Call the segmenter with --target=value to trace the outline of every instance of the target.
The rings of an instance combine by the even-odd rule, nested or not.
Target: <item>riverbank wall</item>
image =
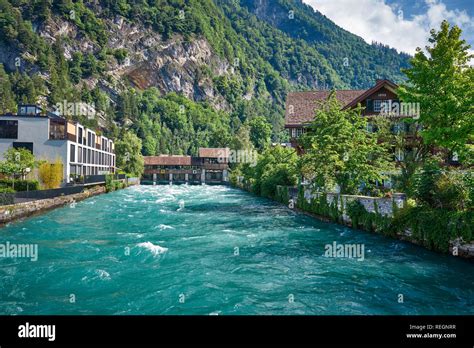
[[[299,188],[295,187],[277,186],[274,199],[290,208],[324,221],[338,223],[352,228],[385,235],[392,238],[409,242],[438,252],[447,253],[467,259],[474,260],[474,241],[465,241],[460,238],[454,238],[450,240],[444,249],[428,247],[429,243],[421,236],[417,235],[409,228],[400,230],[393,227],[394,218],[399,210],[406,205],[406,196],[402,194],[395,194],[390,197],[372,197],[352,195],[346,195],[335,193],[312,192],[310,188],[304,187]],[[238,182],[235,187],[239,188],[252,193],[251,187]]]
[[[80,193],[32,201],[2,206],[0,208],[0,224],[4,224],[16,220],[32,216],[50,210],[69,204],[77,202],[106,192],[105,186],[97,186],[85,190]]]
[[[99,195],[107,192],[106,185],[95,185],[97,186],[86,187],[82,192],[54,197],[50,198],[33,200],[19,203],[0,206],[0,225],[2,225],[20,219],[32,216],[66,205],[81,201],[91,197]],[[140,184],[140,180],[134,178],[125,182],[123,188]]]

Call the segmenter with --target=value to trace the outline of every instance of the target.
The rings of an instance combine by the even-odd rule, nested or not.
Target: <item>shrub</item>
[[[30,191],[39,190],[39,182],[36,180],[15,180],[13,184],[13,179],[1,179],[0,182],[0,187],[3,188],[10,188],[14,191],[12,192],[19,191]],[[13,189],[13,185],[14,185],[14,189]]]
[[[106,192],[112,192],[121,189],[125,187],[125,183],[124,183],[120,180],[114,180],[114,175],[110,174],[107,174],[106,177]]]
[[[276,188],[275,200],[286,205],[289,203],[289,199],[290,199],[288,192],[288,188],[287,186],[283,186],[278,185]]]
[[[118,180],[117,180],[113,182],[114,184],[114,190],[118,190],[124,188],[124,186],[122,182]]]
[[[115,190],[115,187],[113,183],[113,175],[109,174],[108,173],[105,177],[106,181],[106,192],[110,192]]]
[[[115,49],[113,52],[114,57],[115,57],[120,64],[123,64],[128,55],[128,51],[127,50],[123,48],[118,48],[120,49]]]
[[[373,232],[381,233],[385,234],[390,235],[392,230],[391,227],[391,217],[381,215],[378,211],[378,207],[376,202],[374,203],[375,207],[375,212],[368,212],[364,206],[360,201],[355,200],[355,201],[348,202],[346,209],[347,214],[350,218],[352,223],[353,228],[360,228],[366,231]]]
[[[463,210],[472,206],[472,179],[468,176],[464,177],[459,171],[444,171],[439,168],[437,164],[428,164],[424,166],[422,171],[415,174],[412,187],[410,191],[417,202],[421,205],[437,209],[445,209],[453,211],[458,210]]]
[[[412,206],[408,205],[397,212],[392,222],[392,229],[403,233],[406,229],[411,229],[413,236],[425,246],[431,249],[447,252],[451,241],[457,238],[461,238],[465,241],[471,241],[474,237],[474,211],[451,211],[444,209],[435,209],[424,206]]]
[[[42,186],[46,189],[52,189],[59,188],[63,179],[63,165],[62,160],[58,158],[54,163],[44,162],[39,165],[38,172],[39,177],[42,183]]]

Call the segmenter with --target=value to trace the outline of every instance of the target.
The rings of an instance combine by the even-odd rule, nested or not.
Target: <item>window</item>
[[[32,154],[33,152],[33,143],[31,142],[14,142],[13,144],[13,148],[16,149],[18,149],[23,148],[29,150]]]
[[[35,106],[21,106],[19,109],[19,113],[20,115],[35,116],[41,112],[41,109]]]
[[[70,147],[70,160],[71,162],[75,162],[76,160],[76,152],[75,145],[71,144]]]
[[[66,122],[62,120],[51,120],[50,123],[50,140],[65,140],[66,138]]]
[[[82,163],[82,148],[80,147],[78,147],[78,163]]]
[[[388,100],[374,100],[373,103],[373,110],[374,112],[378,112],[389,113],[390,112],[389,107],[390,109],[390,101]]]
[[[373,107],[373,111],[376,112],[380,112],[381,108],[382,101],[380,100],[374,100]]]
[[[87,134],[87,146],[93,146],[91,145],[92,143],[92,134],[93,133],[89,132]]]
[[[301,136],[304,132],[302,128],[293,128],[292,127],[290,136],[293,138],[297,138]]]
[[[79,127],[78,130],[78,140],[79,144],[82,144],[83,140],[82,142],[83,138],[83,129]]]
[[[0,120],[0,138],[7,139],[17,139],[18,137],[18,121],[8,120]]]

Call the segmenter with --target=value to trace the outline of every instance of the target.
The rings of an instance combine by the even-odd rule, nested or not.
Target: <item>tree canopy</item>
[[[420,103],[420,118],[418,122],[424,127],[421,133],[425,145],[446,149],[449,156],[456,152],[464,163],[472,163],[474,156],[474,70],[469,64],[469,60],[474,57],[469,51],[470,46],[461,37],[461,29],[455,25],[451,27],[447,21],[443,21],[439,31],[433,29],[429,41],[431,45],[426,47],[427,54],[418,47],[416,55],[411,61],[411,68],[404,70],[408,78],[408,82],[399,88],[399,95],[403,101]]]

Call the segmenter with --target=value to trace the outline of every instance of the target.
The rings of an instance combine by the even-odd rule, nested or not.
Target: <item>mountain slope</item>
[[[405,78],[399,69],[408,67],[409,55],[403,53],[399,54],[396,50],[382,44],[368,44],[361,38],[339,27],[335,23],[300,0],[243,0],[242,4],[249,12],[295,39],[303,40],[325,57],[328,63],[337,73],[347,86],[354,88],[367,88],[373,85],[376,79],[387,78],[396,82],[400,82]]]
[[[36,0],[28,2],[17,0],[0,0],[0,60],[7,73],[0,71],[0,88],[5,91],[0,111],[13,111],[15,102],[43,103],[52,106],[63,100],[94,103],[105,120],[104,127],[113,136],[119,136],[120,129],[130,129],[143,139],[143,152],[148,155],[162,152],[193,153],[200,146],[222,146],[230,143],[234,134],[251,119],[262,115],[273,127],[273,140],[283,140],[283,106],[288,90],[323,88],[366,88],[378,77],[401,80],[399,68],[407,64],[407,57],[385,47],[369,45],[296,0],[255,1],[217,0],[109,0],[74,2],[67,0]],[[287,21],[289,8],[294,10],[295,18]],[[348,55],[349,67],[342,64]],[[166,96],[173,91],[181,96]],[[98,120],[82,120],[93,124]]]

